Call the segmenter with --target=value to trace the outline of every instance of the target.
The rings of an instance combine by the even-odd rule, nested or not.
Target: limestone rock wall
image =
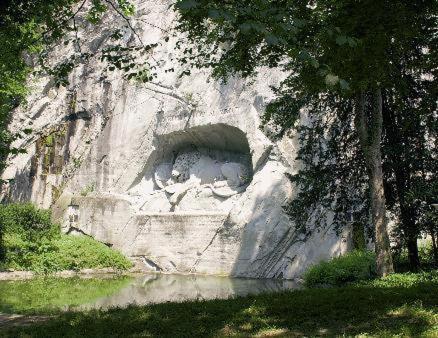
[[[255,80],[231,78],[225,83],[214,81],[207,71],[194,71],[191,76],[179,78],[178,65],[173,62],[176,51],[174,37],[164,44],[165,33],[175,18],[165,0],[137,0],[137,18],[151,23],[147,26],[136,20],[136,28],[145,43],[160,43],[153,53],[158,66],[156,79],[146,84],[125,81],[119,72],[106,72],[96,59],[76,68],[71,76],[69,87],[56,88],[50,78],[42,77],[30,79],[33,89],[26,105],[16,109],[11,126],[12,131],[31,126],[33,133],[14,145],[26,148],[27,153],[11,157],[2,178],[15,180],[1,193],[5,200],[32,201],[43,207],[51,207],[55,218],[68,233],[84,233],[121,250],[144,269],[169,272],[223,274],[234,276],[292,278],[298,277],[308,265],[348,250],[349,232],[338,235],[330,229],[316,231],[307,239],[297,233],[282,207],[293,196],[294,190],[284,173],[296,171],[299,164],[295,163],[296,141],[287,137],[276,143],[271,142],[260,129],[260,117],[266,105],[274,97],[269,87],[280,82],[281,74],[263,69]],[[89,51],[108,42],[109,28],[121,18],[107,16],[99,27],[90,26],[84,38]],[[53,51],[53,60],[72,51],[67,47],[60,46]],[[126,42],[136,38],[127,30]],[[171,65],[177,72],[165,72]]]

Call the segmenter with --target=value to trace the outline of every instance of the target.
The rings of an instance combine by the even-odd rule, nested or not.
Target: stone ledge
[[[199,211],[200,212],[194,211],[179,211],[177,212],[144,212],[136,213],[135,216],[151,216],[155,217],[158,216],[162,217],[173,216],[184,216],[188,217],[205,216],[218,216],[227,217],[229,213],[219,212]]]

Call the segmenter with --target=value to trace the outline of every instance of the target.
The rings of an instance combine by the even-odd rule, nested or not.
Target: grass
[[[179,303],[166,303],[140,307],[132,306],[125,309],[95,310],[77,313],[70,312],[62,313],[45,323],[33,324],[29,326],[6,328],[0,332],[0,336],[7,337],[202,337],[223,337],[227,336],[244,337],[299,337],[330,336],[390,337],[394,336],[413,337],[438,337],[438,274],[436,271],[425,275],[408,275],[409,283],[400,283],[403,275],[383,279],[379,281],[326,289],[307,289],[222,300],[194,301]]]
[[[38,209],[31,204],[10,204],[8,205],[0,205],[0,226],[3,230],[3,250],[3,257],[0,257],[0,269],[7,270],[26,270],[41,273],[47,273],[64,270],[78,270],[86,268],[113,268],[125,271],[133,265],[119,252],[112,249],[88,236],[70,236],[61,234],[59,225],[51,223],[50,211]]]

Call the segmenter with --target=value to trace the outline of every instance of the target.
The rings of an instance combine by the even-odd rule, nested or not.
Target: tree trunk
[[[438,257],[437,238],[437,233],[434,231],[433,226],[434,225],[430,225],[429,230],[432,241],[433,253],[434,259],[434,263],[436,269],[438,266]]]
[[[420,265],[418,249],[417,236],[410,236],[407,240],[408,255],[410,271],[415,272],[419,271],[418,270]]]
[[[394,112],[388,109],[383,105],[384,118],[383,118],[386,135],[389,144],[397,146],[389,150],[387,155],[390,160],[395,179],[396,191],[398,202],[399,202],[401,227],[408,251],[409,267],[411,271],[418,271],[420,265],[417,240],[419,233],[415,211],[415,207],[406,202],[406,197],[411,188],[410,169],[403,156],[407,142],[403,142],[403,138],[398,125],[396,116]]]
[[[357,96],[355,111],[355,125],[361,148],[363,152],[367,169],[369,183],[372,221],[375,229],[375,240],[376,262],[377,272],[379,276],[385,276],[393,272],[393,266],[390,248],[390,243],[387,228],[388,221],[386,215],[386,203],[384,193],[382,163],[381,148],[380,144],[381,140],[383,119],[382,110],[382,98],[381,89],[376,89],[372,96],[373,100],[370,114],[366,114],[366,96],[363,91]]]
[[[414,211],[412,207],[407,205],[404,201],[404,194],[401,199],[400,193],[398,194],[400,205],[400,211],[401,215],[402,229],[406,242],[408,252],[409,268],[410,271],[415,272],[419,270],[420,264],[418,248],[418,240],[419,232],[415,220]]]

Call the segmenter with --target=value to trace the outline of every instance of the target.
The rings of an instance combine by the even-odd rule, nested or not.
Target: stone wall
[[[145,269],[171,272],[225,274],[237,276],[292,278],[300,276],[306,267],[320,260],[346,252],[349,245],[349,231],[338,235],[330,228],[312,232],[311,238],[305,238],[297,232],[282,208],[295,193],[286,174],[295,172],[300,165],[294,161],[297,144],[296,139],[287,137],[277,142],[271,142],[260,129],[260,117],[273,94],[269,87],[279,83],[283,74],[270,70],[261,70],[257,78],[248,80],[235,77],[224,83],[213,80],[208,71],[194,70],[191,76],[179,78],[180,67],[174,63],[176,38],[172,37],[164,44],[165,31],[173,24],[174,16],[165,0],[142,1],[137,0],[137,16],[153,25],[147,26],[136,20],[136,27],[144,43],[160,43],[153,53],[158,63],[156,79],[146,84],[125,81],[119,72],[106,72],[97,59],[81,65],[72,72],[69,87],[56,88],[49,77],[32,78],[33,89],[26,107],[17,108],[10,127],[14,132],[31,125],[34,133],[13,145],[27,149],[27,153],[10,157],[8,167],[1,177],[15,180],[2,194],[4,200],[32,201],[43,207],[51,207],[54,215],[66,232],[88,234],[103,242],[118,248]],[[108,39],[108,29],[121,18],[106,16],[100,26],[89,26],[84,47],[92,50],[97,44],[104,45]],[[178,157],[191,152],[190,158],[185,175],[181,175]],[[53,51],[53,59],[71,52],[68,47],[60,46]],[[132,33],[126,32],[126,42],[136,38]],[[176,68],[174,73],[164,71],[171,67]]]

